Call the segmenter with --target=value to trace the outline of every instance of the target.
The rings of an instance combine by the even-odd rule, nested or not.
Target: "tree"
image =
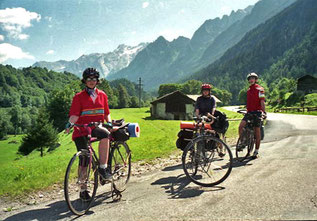
[[[98,88],[102,90],[107,94],[108,98],[108,104],[110,108],[114,108],[118,106],[118,98],[115,94],[108,81],[107,80],[103,80],[98,84]]]
[[[75,95],[75,91],[71,88],[69,86],[62,90],[56,90],[51,93],[47,108],[50,118],[53,122],[54,127],[59,131],[62,131],[65,127],[68,117],[68,115],[70,108],[73,96]]]
[[[10,131],[12,128],[11,122],[9,121],[7,116],[2,113],[1,112],[2,117],[0,119],[0,140],[3,139],[5,139],[7,135]]]
[[[241,104],[246,104],[247,100],[247,91],[249,87],[250,86],[246,83],[245,85],[240,91],[238,95],[238,100],[240,103]]]
[[[130,106],[131,101],[126,89],[122,84],[119,84],[118,91],[118,107],[121,108],[126,108]]]
[[[232,98],[232,94],[228,91],[226,90],[222,90],[218,88],[213,88],[212,90],[212,94],[213,94],[218,98],[220,99],[222,103],[220,104],[224,105],[228,105],[230,102]]]
[[[134,95],[131,99],[131,102],[130,107],[134,108],[139,107],[139,99],[135,96]]]
[[[181,87],[181,92],[182,92],[186,94],[200,94],[202,82],[201,81],[193,80],[188,80],[190,81],[186,81]]]
[[[22,119],[22,111],[20,106],[16,105],[11,109],[10,113],[11,117],[10,121],[11,121],[14,127],[14,131],[15,137],[18,131],[18,129],[21,125]]]
[[[160,98],[162,96],[173,92],[179,90],[181,91],[182,89],[182,85],[180,84],[171,83],[169,84],[164,84],[160,85],[158,93]]]
[[[53,126],[52,122],[49,121],[49,115],[46,109],[42,108],[39,112],[37,117],[37,121],[33,127],[29,129],[28,133],[22,139],[22,143],[18,150],[20,154],[27,155],[33,151],[33,150],[37,149],[41,151],[41,157],[43,157],[43,149],[46,148],[54,146],[57,142],[58,138],[58,134],[56,130]]]

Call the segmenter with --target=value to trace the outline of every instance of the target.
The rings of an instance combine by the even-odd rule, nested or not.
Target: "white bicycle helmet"
[[[256,77],[254,78],[258,79],[258,75],[257,74],[253,72],[253,73],[248,74],[247,76],[247,80],[249,80],[250,77]]]

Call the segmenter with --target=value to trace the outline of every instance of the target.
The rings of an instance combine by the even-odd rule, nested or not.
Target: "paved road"
[[[234,168],[229,178],[218,187],[210,188],[203,188],[188,182],[181,168],[180,162],[176,162],[174,166],[164,168],[138,178],[133,178],[129,185],[120,202],[113,203],[107,192],[109,187],[99,191],[100,194],[95,205],[88,214],[75,220],[200,220],[248,220],[261,219],[270,220],[274,219],[317,220],[317,117],[309,116],[274,114],[269,114],[265,139],[260,151],[260,158],[243,164],[235,163]],[[70,214],[63,199],[40,205],[26,207],[22,209],[0,215],[0,219],[11,220],[68,220],[77,218]]]

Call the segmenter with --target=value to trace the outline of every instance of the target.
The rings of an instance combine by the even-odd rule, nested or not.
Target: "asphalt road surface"
[[[180,162],[175,162],[174,166],[163,168],[139,177],[133,177],[129,183],[127,191],[123,193],[122,201],[113,202],[109,194],[110,187],[106,186],[98,189],[96,202],[87,215],[78,218],[70,213],[63,198],[40,205],[29,206],[6,213],[1,212],[0,219],[9,220],[110,220],[188,220],[281,220],[317,220],[317,116],[274,114],[268,114],[268,123],[265,129],[265,138],[260,149],[260,155],[258,159],[242,163],[235,162],[234,167],[229,178],[215,188],[202,188],[188,181],[183,172]]]

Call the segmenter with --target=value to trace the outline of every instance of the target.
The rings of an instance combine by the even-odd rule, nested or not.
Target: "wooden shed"
[[[200,95],[187,95],[179,91],[175,91],[173,92],[165,95],[151,102],[151,116],[155,118],[171,120],[191,120],[193,116],[194,112],[194,106],[197,99]],[[215,96],[216,102],[222,102],[217,98]]]
[[[313,93],[317,93],[317,78],[314,77],[310,75],[305,75],[297,80],[297,90],[306,92],[304,93],[306,94]]]

